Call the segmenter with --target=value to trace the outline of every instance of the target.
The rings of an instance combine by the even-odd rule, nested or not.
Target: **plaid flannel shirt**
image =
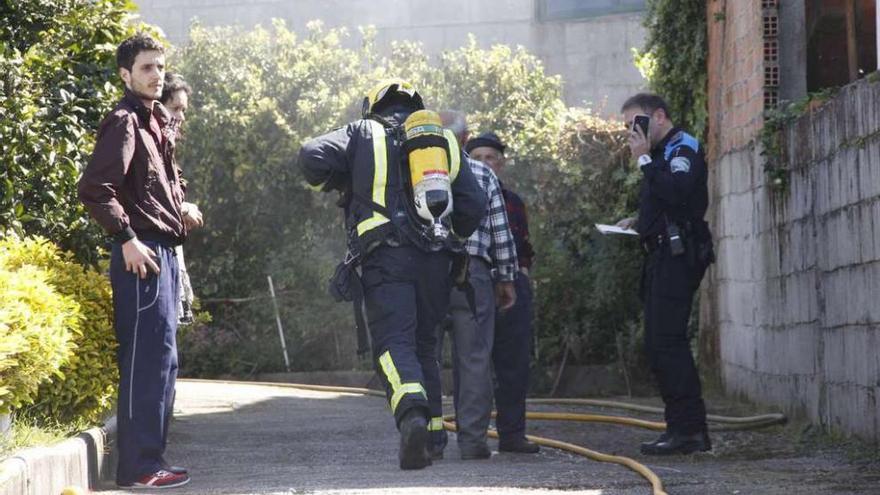
[[[485,260],[494,268],[496,281],[513,281],[519,270],[515,242],[509,224],[505,205],[500,184],[494,172],[485,164],[467,157],[467,162],[478,182],[486,193],[489,201],[486,215],[481,222],[477,230],[467,239],[465,247],[470,255],[479,257]]]

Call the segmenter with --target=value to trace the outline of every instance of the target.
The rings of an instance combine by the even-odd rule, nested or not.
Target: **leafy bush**
[[[304,189],[293,162],[300,142],[357,118],[363,93],[378,79],[393,75],[409,79],[419,88],[429,108],[455,108],[467,112],[472,131],[495,129],[509,145],[509,169],[502,178],[526,199],[531,213],[533,240],[539,251],[536,271],[540,342],[547,360],[560,359],[562,342],[583,343],[574,353],[575,361],[612,361],[620,332],[633,333],[638,312],[633,306],[639,254],[634,242],[594,237],[590,232],[592,222],[613,220],[634,212],[636,174],[628,168],[620,129],[581,110],[567,109],[561,99],[561,78],[545,75],[541,61],[525,50],[500,45],[482,50],[472,36],[460,47],[431,60],[415,42],[396,42],[387,58],[376,55],[372,29],[364,29],[361,49],[342,48],[345,30],[328,30],[313,22],[302,39],[278,21],[269,29],[193,28],[190,44],[179,53],[180,68],[195,90],[179,155],[191,183],[188,193],[203,209],[208,226],[194,233],[186,248],[195,287],[213,313],[213,323],[196,327],[181,336],[181,372],[213,376],[229,373],[245,374],[282,369],[283,363],[265,278],[270,273],[275,281],[294,369],[344,368],[356,365],[350,306],[333,304],[323,288],[344,247],[339,211],[330,195],[318,195]],[[238,296],[257,297],[239,305],[227,299]]]
[[[639,243],[633,238],[600,235],[592,225],[596,223],[608,223],[632,215],[636,209],[640,173],[631,164],[624,133],[618,124],[604,121],[584,112],[572,112],[560,138],[559,153],[563,164],[551,179],[553,183],[544,184],[538,204],[541,209],[535,227],[536,251],[543,254],[534,276],[538,288],[536,292],[538,313],[537,328],[542,359],[549,364],[560,360],[567,347],[575,363],[605,363],[620,359],[632,365],[640,359],[641,344],[639,318],[641,306],[638,299],[639,272],[642,255]]]
[[[0,247],[0,385],[0,413],[8,413],[12,410],[33,402],[39,386],[52,377],[60,376],[59,369],[69,356],[74,345],[71,341],[72,334],[79,331],[81,320],[78,304],[70,297],[59,294],[49,282],[50,274],[45,270],[36,266],[10,263],[10,243],[5,241]]]
[[[651,89],[665,98],[669,106],[673,120],[699,138],[705,137],[708,124],[707,65],[708,50],[706,14],[707,2],[703,0],[650,0],[644,22],[647,32],[645,47],[641,52],[636,51],[636,63],[643,75],[649,80]],[[723,18],[716,15],[715,22],[724,22]]]
[[[117,347],[113,325],[113,314],[111,288],[107,276],[94,269],[84,267],[73,260],[71,254],[60,252],[57,247],[44,239],[38,238],[21,241],[12,238],[0,241],[0,248],[6,268],[15,270],[30,264],[47,272],[47,281],[60,296],[77,301],[79,325],[70,328],[74,351],[55,377],[41,385],[34,405],[27,408],[25,413],[38,418],[66,422],[77,420],[96,421],[108,410],[115,395],[118,376],[115,353]]]
[[[105,114],[109,112],[122,94],[115,67],[115,48],[121,41],[143,27],[129,21],[135,5],[129,0],[22,0],[0,4],[0,137],[0,214],[0,231],[11,229],[21,235],[40,235],[57,241],[64,249],[74,251],[78,259],[92,263],[97,261],[97,247],[103,243],[101,230],[90,221],[77,198],[76,183],[92,152],[96,128]]]
[[[334,198],[317,195],[302,186],[294,161],[302,141],[354,116],[352,104],[366,83],[355,54],[340,47],[339,31],[325,32],[316,24],[309,36],[301,40],[277,22],[271,32],[259,28],[249,32],[233,28],[193,29],[190,44],[178,55],[181,70],[194,89],[183,140],[178,145],[180,162],[189,181],[188,198],[200,205],[208,225],[193,233],[186,246],[188,267],[194,288],[213,317],[213,324],[196,326],[180,335],[181,373],[214,376],[226,373],[246,374],[259,371],[284,369],[269,293],[266,276],[273,276],[292,363],[296,369],[351,367],[357,365],[353,351],[336,363],[325,358],[337,355],[314,352],[309,342],[326,343],[324,335],[327,328],[350,328],[351,307],[333,304],[323,290],[337,260],[341,258],[344,245],[340,215],[333,204]],[[242,296],[260,298],[241,304],[211,301]]]

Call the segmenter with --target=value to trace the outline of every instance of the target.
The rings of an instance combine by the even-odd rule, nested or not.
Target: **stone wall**
[[[720,371],[726,390],[816,421],[823,425],[880,442],[880,84],[863,81],[845,88],[835,99],[805,115],[784,130],[786,161],[791,169],[787,191],[769,189],[759,147],[754,144],[722,154],[713,164],[713,188],[716,195],[714,226],[718,242],[718,259],[707,294],[719,335]]]
[[[708,112],[709,122],[706,145],[709,168],[710,205],[707,218],[716,233],[720,225],[718,161],[738,163],[753,153],[754,140],[763,124],[763,47],[760,5],[755,2],[730,3],[725,0],[707,5],[708,51],[707,63],[708,75]],[[718,312],[720,304],[715,286],[716,270],[709,270],[702,284],[700,307],[701,330],[699,340],[699,361],[703,369],[718,374],[721,349],[721,326]]]
[[[642,48],[646,32],[641,24],[643,13],[620,14],[565,20],[544,21],[539,18],[535,0],[494,0],[490,3],[469,0],[262,0],[136,0],[145,21],[158,25],[173,43],[186,43],[190,24],[196,18],[204,26],[239,25],[249,28],[257,24],[267,26],[272,18],[284,19],[291,28],[302,34],[308,21],[321,19],[327,27],[346,26],[353,35],[348,41],[351,47],[359,43],[357,26],[374,25],[377,29],[377,47],[386,52],[393,40],[421,41],[426,52],[433,55],[465,44],[469,32],[476,35],[480,45],[486,47],[496,43],[524,46],[542,60],[548,73],[562,75],[564,82],[564,98],[569,105],[589,104],[606,115],[616,114],[620,105],[627,97],[645,88],[646,83],[633,65],[631,47]]]

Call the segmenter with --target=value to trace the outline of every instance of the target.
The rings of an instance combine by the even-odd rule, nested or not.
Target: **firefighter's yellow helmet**
[[[393,78],[384,80],[378,83],[369,90],[363,102],[363,116],[372,113],[377,113],[382,109],[394,103],[404,104],[410,107],[414,110],[420,110],[424,109],[423,101],[421,96],[412,84],[400,78]]]

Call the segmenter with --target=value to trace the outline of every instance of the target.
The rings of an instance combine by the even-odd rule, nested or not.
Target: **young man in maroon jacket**
[[[165,68],[164,48],[149,35],[139,34],[123,42],[117,49],[118,70],[126,88],[124,97],[100,125],[93,155],[79,183],[79,197],[91,215],[113,238],[110,272],[113,294],[115,329],[119,346],[117,355],[120,377],[117,409],[119,461],[116,480],[120,486],[138,488],[170,488],[186,484],[190,479],[185,469],[169,466],[163,458],[172,408],[177,367],[176,335],[178,316],[178,263],[174,248],[185,240],[187,230],[201,225],[201,218],[183,212],[184,186],[174,159],[174,134],[168,126],[169,114],[157,101],[162,93]]]

